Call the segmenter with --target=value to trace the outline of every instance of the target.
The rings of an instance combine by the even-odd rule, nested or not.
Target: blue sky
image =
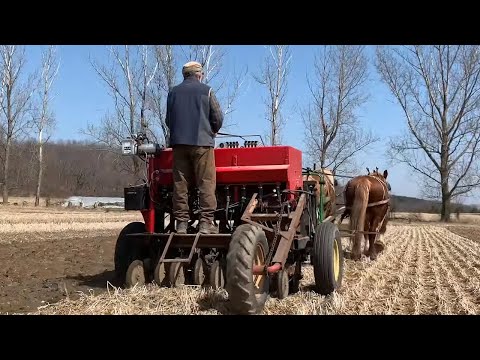
[[[91,123],[97,122],[113,104],[108,94],[105,87],[94,71],[89,60],[89,55],[99,60],[108,58],[105,46],[99,45],[62,45],[58,49],[61,65],[55,85],[56,96],[53,103],[57,124],[53,139],[84,139],[79,131]],[[401,165],[391,165],[386,158],[386,147],[389,137],[400,134],[406,125],[403,114],[386,87],[381,83],[373,65],[374,47],[366,47],[370,60],[370,74],[371,80],[368,86],[371,97],[361,110],[360,122],[365,128],[372,129],[381,140],[359,159],[370,168],[388,169],[393,194],[412,196],[421,196],[417,185],[418,181],[407,168]],[[285,109],[288,120],[283,132],[283,143],[304,150],[302,121],[295,106],[305,104],[309,97],[309,91],[306,79],[312,68],[314,55],[318,50],[317,46],[291,46],[292,62],[287,96],[285,102]],[[235,105],[231,120],[238,125],[228,131],[242,134],[264,134],[269,128],[264,116],[265,108],[261,99],[265,92],[250,76]],[[224,46],[227,52],[224,70],[227,71],[247,65],[250,71],[258,71],[258,66],[265,55],[265,47],[258,45]],[[29,56],[29,66],[36,66],[40,59],[41,46],[30,46],[27,51]],[[479,198],[471,198],[468,202],[479,202]]]

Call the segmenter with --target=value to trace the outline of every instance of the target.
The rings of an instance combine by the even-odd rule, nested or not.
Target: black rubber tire
[[[344,259],[341,242],[341,236],[337,226],[329,221],[318,225],[316,231],[312,257],[313,263],[316,291],[322,295],[329,295],[335,290],[340,288],[343,277],[343,271]],[[335,279],[334,264],[334,247],[337,247],[339,259],[339,270],[338,277]]]
[[[115,271],[115,275],[118,280],[123,282],[126,277],[126,273],[129,266],[134,260],[142,260],[144,249],[143,243],[134,238],[125,236],[128,234],[145,232],[145,224],[141,222],[132,222],[124,227],[118,236],[115,248],[114,261]]]
[[[248,224],[241,224],[235,231],[232,236],[227,255],[226,272],[226,289],[229,295],[229,306],[231,311],[236,314],[256,314],[262,311],[269,294],[269,277],[265,275],[265,280],[259,294],[256,293],[253,281],[253,265],[256,247],[261,246],[265,257],[267,256],[269,249],[268,243],[264,232],[258,227]]]

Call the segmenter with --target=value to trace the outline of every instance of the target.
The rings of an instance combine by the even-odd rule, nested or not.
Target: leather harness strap
[[[390,200],[390,198],[389,198],[387,199],[386,199],[379,201],[371,203],[368,204],[367,207],[371,207],[380,205],[388,203]]]
[[[390,202],[390,198],[389,198],[379,201],[367,204],[367,207],[372,207],[381,205],[386,204]],[[385,189],[387,188],[386,182],[382,181],[381,179],[376,176],[370,175],[366,175],[368,176],[376,179],[382,186],[384,192],[383,197],[385,197],[385,193],[386,193]],[[351,207],[344,207],[347,209],[351,209]],[[346,186],[344,189],[344,193],[346,190]]]

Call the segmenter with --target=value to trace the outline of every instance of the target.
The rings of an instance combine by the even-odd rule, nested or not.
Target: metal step
[[[169,259],[165,259],[166,254],[170,246],[172,240],[175,234],[176,233],[171,233],[166,244],[161,256],[159,260],[159,263],[163,263],[161,262],[168,263],[177,262],[186,263],[190,263],[192,259],[194,253],[199,239],[201,234],[197,233],[195,236],[194,242],[191,248],[188,258],[181,259],[175,258]]]

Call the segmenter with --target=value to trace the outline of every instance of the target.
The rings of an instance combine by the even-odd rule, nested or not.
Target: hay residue
[[[480,243],[458,236],[441,227],[431,226],[394,226],[384,236],[385,249],[374,262],[364,258],[358,262],[345,259],[345,271],[342,289],[326,297],[313,292],[314,278],[312,268],[309,264],[304,267],[300,290],[297,294],[293,294],[284,299],[269,298],[262,314],[272,315],[291,314],[303,315],[316,314],[480,314]],[[177,288],[161,288],[151,284],[131,289],[119,289],[109,285],[108,291],[99,295],[83,293],[77,301],[63,300],[58,303],[41,307],[36,314],[210,314],[228,314],[228,295],[225,290],[214,291],[193,286],[181,286]]]
[[[176,315],[212,315],[229,314],[228,303],[228,294],[224,289],[216,290],[194,286],[180,286],[176,288],[159,287],[154,284],[125,289],[119,288],[108,285],[108,291],[96,296],[93,291],[89,293],[80,293],[77,300],[63,300],[55,304],[49,304],[39,307],[37,314],[64,315]],[[300,293],[292,295],[283,300],[269,298],[263,314],[297,314],[328,313],[331,306],[325,306],[326,298],[304,289]]]

